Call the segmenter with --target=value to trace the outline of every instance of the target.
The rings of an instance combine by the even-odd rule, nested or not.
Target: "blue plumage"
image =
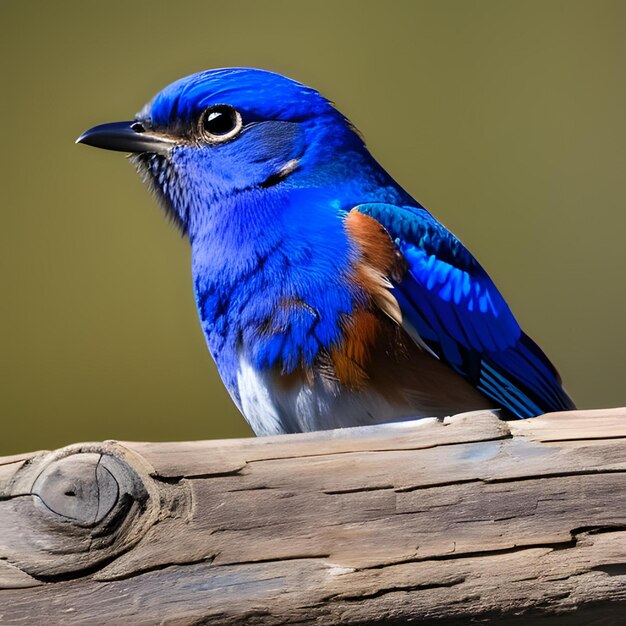
[[[180,80],[165,88],[142,110],[133,123],[106,125],[88,131],[79,141],[93,145],[127,151],[192,245],[194,289],[203,331],[227,388],[257,433],[262,434],[371,423],[492,406],[504,408],[517,417],[529,417],[546,411],[573,408],[556,372],[541,350],[523,333],[501,294],[471,253],[408,194],[375,161],[350,123],[318,92],[274,73],[242,68],[206,71]]]
[[[395,289],[402,294],[403,310],[418,332],[440,357],[487,395],[519,417],[531,417],[544,412],[573,406],[561,387],[557,372],[536,345],[524,335],[505,301],[485,271],[459,240],[440,224],[423,208],[368,203],[357,208],[378,220],[386,229],[408,261],[409,271],[404,279]]]

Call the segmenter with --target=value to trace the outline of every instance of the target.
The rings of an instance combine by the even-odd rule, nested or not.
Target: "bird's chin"
[[[162,207],[166,215],[177,227],[184,236],[188,233],[188,209],[182,185],[180,181],[176,167],[168,155],[158,154],[148,152],[130,155],[129,159],[143,180],[155,196]]]

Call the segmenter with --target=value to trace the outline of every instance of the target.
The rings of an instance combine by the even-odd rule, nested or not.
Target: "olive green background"
[[[625,294],[626,164],[626,1],[368,1],[43,2],[1,0],[1,167],[0,204],[1,304],[0,453],[55,447],[75,441],[110,438],[179,440],[251,434],[224,390],[204,344],[192,296],[187,242],[169,225],[123,155],[74,145],[75,136],[93,124],[130,118],[155,92],[176,78],[205,68],[244,65],[276,70],[322,90],[362,130],[373,153],[401,183],[464,241],[491,273],[523,325],[558,365],[569,391],[581,407],[626,405],[626,298]]]

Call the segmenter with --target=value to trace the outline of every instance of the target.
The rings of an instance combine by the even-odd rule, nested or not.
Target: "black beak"
[[[102,124],[85,131],[75,142],[99,148],[130,153],[166,153],[174,146],[175,142],[173,138],[158,134],[145,129],[141,122],[131,121]]]

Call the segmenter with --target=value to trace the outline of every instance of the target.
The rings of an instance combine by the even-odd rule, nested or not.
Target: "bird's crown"
[[[155,127],[166,127],[176,123],[187,123],[198,117],[207,108],[219,105],[228,105],[240,112],[247,122],[266,120],[299,121],[325,114],[339,115],[328,101],[315,90],[289,78],[272,72],[251,68],[226,68],[203,71],[180,79],[165,87],[143,110],[140,116],[149,117]]]

